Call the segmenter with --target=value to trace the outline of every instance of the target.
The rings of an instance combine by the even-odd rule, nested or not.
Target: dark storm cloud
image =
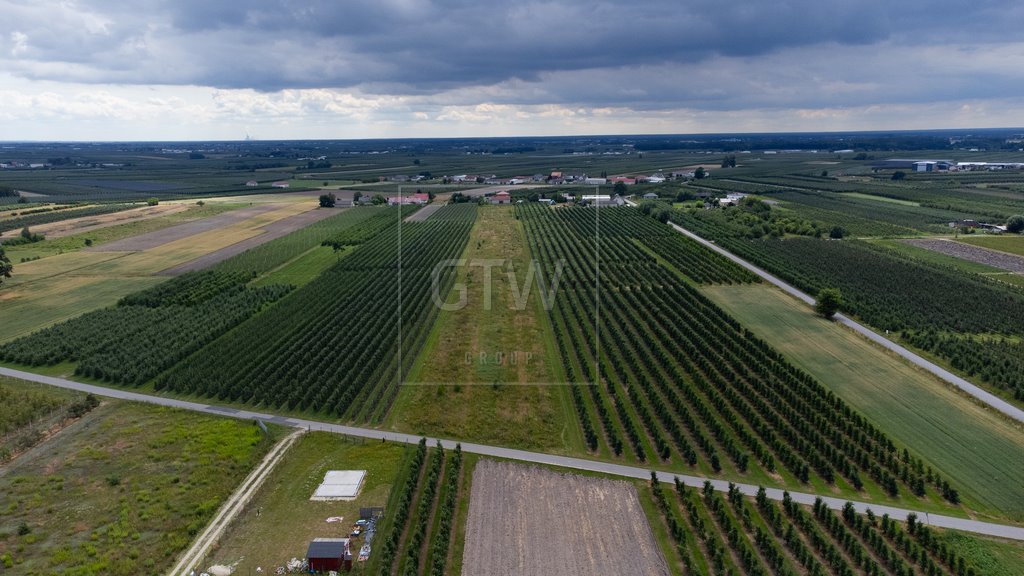
[[[22,76],[58,80],[139,84],[189,84],[270,91],[288,88],[343,88],[398,95],[492,86],[517,81],[555,83],[549,88],[494,95],[504,101],[618,103],[655,107],[684,102],[707,102],[715,106],[756,102],[801,101],[801,95],[773,88],[780,77],[820,87],[861,69],[850,58],[872,58],[884,73],[900,74],[886,69],[884,58],[908,49],[959,42],[994,43],[1017,40],[1024,12],[1015,2],[980,1],[868,0],[859,2],[789,1],[724,3],[716,0],[675,0],[588,2],[573,0],[531,2],[443,0],[307,1],[281,0],[218,1],[214,0],[83,0],[76,3],[1,3],[10,33],[0,40],[0,64]],[[771,71],[727,68],[734,61],[771,63]],[[766,89],[752,98],[742,98],[736,90],[755,90],[762,74]],[[980,91],[973,83],[956,78],[944,85]],[[698,67],[715,61],[725,68],[707,76]],[[801,61],[773,61],[773,54],[799,53]],[[625,90],[635,80],[643,80],[646,89]],[[995,85],[1020,83],[996,77]],[[683,78],[664,76],[671,73],[689,74]],[[833,101],[843,104],[841,90]]]

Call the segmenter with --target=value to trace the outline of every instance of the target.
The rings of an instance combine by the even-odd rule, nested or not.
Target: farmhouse
[[[286,189],[290,186],[289,182],[285,181],[275,181],[270,185],[274,188]]]
[[[648,200],[656,200],[660,197],[655,193],[651,192],[649,192],[643,195],[643,199]]]
[[[511,199],[510,194],[506,191],[500,191],[491,196],[490,200],[491,204],[507,204],[511,203]]]
[[[306,555],[310,570],[321,572],[338,571],[342,569],[351,570],[352,556],[349,546],[349,538],[315,538],[309,545]]]
[[[747,195],[742,193],[729,193],[723,198],[719,199],[718,204],[722,206],[736,205]]]
[[[388,200],[388,205],[426,205],[429,201],[429,195],[424,193],[417,193],[413,195],[389,197]]]
[[[245,183],[245,186],[250,187],[256,187],[259,185],[258,181],[254,180],[250,180]]]

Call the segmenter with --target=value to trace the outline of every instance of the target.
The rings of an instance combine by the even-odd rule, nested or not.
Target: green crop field
[[[902,442],[950,476],[960,487],[966,503],[986,515],[1024,520],[1024,486],[1012,480],[1019,472],[1019,458],[1024,452],[1024,433],[1001,417],[967,399],[931,375],[913,367],[842,327],[813,315],[812,310],[772,287],[758,286],[711,286],[703,289],[714,301],[756,334],[770,342],[798,366],[813,375],[888,434]]]
[[[203,527],[224,500],[274,441],[249,422],[195,415],[141,404],[107,402],[61,432],[55,438],[5,465],[0,484],[0,565],[7,574],[73,573],[87,575],[133,575],[143,571],[151,573],[163,571]]]
[[[1024,256],[1024,236],[1018,235],[1003,235],[999,236],[966,236],[959,238],[961,242],[1014,254]]]

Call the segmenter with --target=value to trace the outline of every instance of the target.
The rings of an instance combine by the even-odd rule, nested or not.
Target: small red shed
[[[349,538],[315,538],[309,545],[306,555],[310,570],[320,572],[339,571],[344,567],[349,570],[351,566],[351,554],[349,550]]]

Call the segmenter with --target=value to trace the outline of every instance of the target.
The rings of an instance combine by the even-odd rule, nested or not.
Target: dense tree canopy
[[[816,312],[826,318],[832,318],[839,309],[841,302],[841,295],[839,290],[835,288],[824,288],[819,291],[815,306]]]
[[[1008,232],[1015,233],[1020,233],[1024,232],[1024,215],[1015,215],[1008,219],[1006,226]]]
[[[13,268],[8,257],[6,255],[2,246],[0,246],[0,284],[2,284],[3,278],[11,278],[11,272]]]

